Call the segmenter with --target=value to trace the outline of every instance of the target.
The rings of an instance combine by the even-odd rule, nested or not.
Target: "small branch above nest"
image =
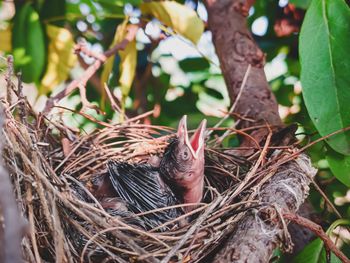
[[[66,88],[55,96],[48,99],[44,110],[44,114],[49,112],[54,106],[55,102],[60,100],[67,96],[76,89],[78,88],[81,96],[81,101],[83,106],[82,111],[87,108],[92,108],[99,112],[99,109],[93,105],[87,100],[86,95],[86,85],[88,81],[96,72],[107,60],[110,57],[115,54],[120,50],[124,50],[128,43],[134,40],[136,34],[139,27],[138,25],[128,25],[128,31],[124,39],[113,47],[102,54],[94,52],[88,49],[84,43],[78,43],[75,48],[75,53],[79,53],[82,52],[88,56],[96,59],[85,71],[83,75],[77,80],[73,80]]]

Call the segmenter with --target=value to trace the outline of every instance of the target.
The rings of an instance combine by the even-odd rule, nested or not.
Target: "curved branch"
[[[247,27],[246,17],[249,9],[252,4],[253,0],[205,0],[208,13],[209,27],[213,35],[213,40],[220,62],[223,75],[225,79],[231,102],[237,104],[235,111],[239,116],[247,117],[256,121],[254,123],[248,122],[242,119],[240,123],[241,127],[247,127],[267,123],[271,125],[281,125],[282,123],[278,113],[278,106],[275,98],[270,89],[266,79],[264,71],[265,57],[264,53],[259,49]],[[249,65],[253,66],[241,97],[238,102],[236,101],[244,75]]]
[[[316,173],[316,169],[312,168],[309,158],[303,154],[296,159],[291,161],[283,166],[281,166],[274,176],[269,179],[260,189],[256,189],[259,203],[263,204],[262,208],[245,215],[237,225],[236,228],[224,246],[215,257],[214,262],[219,262],[223,263],[230,262],[268,262],[274,250],[284,241],[284,246],[287,251],[293,247],[283,219],[282,211],[286,212],[295,213],[299,208],[308,194],[310,182]]]

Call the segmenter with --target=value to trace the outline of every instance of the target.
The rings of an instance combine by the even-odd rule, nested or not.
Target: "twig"
[[[334,205],[323,191],[319,186],[315,180],[313,179],[312,178],[312,183],[316,189],[325,200],[325,201],[330,207],[337,216],[337,217],[341,219],[342,217],[340,213]]]
[[[51,216],[51,212],[49,206],[48,201],[46,197],[46,192],[44,186],[43,186],[41,181],[37,176],[37,174],[33,174],[36,181],[36,183],[35,187],[37,191],[37,193],[41,202],[41,208],[46,219],[50,230],[52,232],[54,232],[54,228],[53,219]],[[19,127],[23,137],[25,141],[29,147],[29,151],[30,151],[29,155],[32,160],[33,165],[34,165],[39,168],[37,169],[42,169],[41,165],[39,164],[41,163],[36,152],[37,151],[34,140],[35,137],[30,135],[24,127]],[[30,169],[25,163],[24,165],[25,169],[31,170]],[[23,151],[20,153],[24,155]]]
[[[26,183],[26,190],[27,200],[28,212],[28,216],[30,228],[30,236],[36,262],[40,263],[41,261],[40,254],[39,252],[35,234],[36,232],[36,228],[34,220],[34,214],[33,207],[32,203],[33,199],[31,184],[30,183]]]
[[[182,222],[180,221],[184,220],[192,215],[193,215],[200,212],[201,211],[206,209],[206,208],[210,205],[206,204],[189,212],[164,223],[159,225],[156,227],[148,231],[150,232],[154,232],[158,230],[163,228],[164,227],[172,224],[176,222]]]
[[[98,74],[95,73],[89,80],[89,81],[98,93],[101,94],[101,81],[98,75]],[[79,53],[78,57],[78,61],[81,66],[85,71],[90,65],[86,63],[85,62],[82,56]]]
[[[236,189],[232,195],[231,194],[230,200],[232,200],[239,194],[240,194],[243,189],[247,187],[247,185],[252,178],[256,175],[256,172],[261,164],[263,162],[267,152],[268,146],[269,146],[272,135],[271,129],[269,133],[264,146],[262,150],[258,159],[255,164],[247,174],[244,179]]]
[[[305,152],[305,150],[318,143],[319,142],[323,141],[335,135],[343,132],[350,131],[350,126],[343,128],[317,139],[304,146],[287,157],[277,162],[276,165],[280,166],[292,160],[297,156],[304,152]],[[267,162],[267,166],[268,165],[271,163]]]
[[[324,243],[327,249],[331,250],[338,258],[344,262],[349,263],[350,261],[336,246],[323,230],[322,227],[315,223],[303,217],[290,213],[283,213],[283,217],[294,222],[299,225],[307,228],[317,235]]]
[[[80,41],[78,45],[73,49],[75,49],[75,53],[77,54],[81,52],[88,56],[92,58],[95,58],[96,60],[105,61],[107,60],[107,56],[106,58],[105,54],[101,54],[87,48],[85,40],[81,41]]]
[[[231,132],[230,130],[226,130],[220,137],[215,140],[215,142],[214,147],[220,145],[223,141]],[[232,124],[230,128],[232,128],[232,129],[236,127],[239,124],[240,120],[238,120],[236,121]]]
[[[9,174],[5,168],[1,157],[0,160],[0,203],[4,224],[0,228],[4,227],[3,231],[3,235],[0,239],[2,245],[3,253],[3,263],[17,262],[21,262],[21,253],[18,252],[21,250],[21,242],[24,226],[22,219],[18,211],[18,209],[12,190],[12,186]],[[0,104],[0,136],[3,137],[3,125],[5,121],[3,111],[3,106],[4,105]],[[3,151],[3,140],[0,140],[0,153],[4,152]],[[10,69],[8,76],[10,78],[12,69]],[[10,63],[9,68],[13,67]]]
[[[98,54],[87,49],[86,49],[84,44],[78,44],[76,48],[76,52],[83,52],[88,55],[97,59],[95,62],[87,68],[83,75],[78,80],[74,80],[62,91],[55,96],[48,99],[43,114],[47,113],[51,110],[55,103],[68,95],[76,89],[79,88],[80,93],[83,106],[83,110],[87,107],[96,109],[96,107],[88,102],[86,98],[86,83],[95,73],[106,61],[109,57],[115,54],[120,50],[124,50],[128,43],[132,41],[135,37],[139,27],[136,25],[130,25],[128,28],[128,32],[125,37],[125,39],[118,43],[113,47],[102,54]]]
[[[55,248],[56,263],[65,262],[67,262],[64,251],[64,239],[63,230],[61,226],[61,222],[56,204],[56,199],[51,197],[51,202],[53,214],[53,219],[55,227],[54,233],[53,233]]]
[[[56,166],[58,167],[55,167],[54,172],[57,172],[60,167],[64,165],[67,161],[75,152],[85,141],[85,139],[84,138],[79,141],[79,143],[68,153],[63,155],[66,157]]]
[[[171,258],[185,243],[188,239],[206,219],[209,215],[214,209],[221,201],[223,196],[219,195],[215,201],[211,203],[211,204],[201,216],[197,219],[195,224],[193,224],[183,237],[170,251],[162,260],[161,263],[165,263],[169,262]]]
[[[58,108],[73,112],[74,113],[78,114],[89,120],[98,124],[102,126],[108,127],[112,127],[114,126],[110,124],[102,121],[100,121],[96,119],[90,115],[87,114],[81,111],[79,111],[71,109],[61,106],[56,106],[54,107]]]
[[[27,125],[27,118],[26,105],[23,93],[23,88],[21,76],[21,72],[20,72],[15,76],[17,76],[18,84],[18,101],[20,102],[19,107],[19,115],[21,120],[24,125]]]
[[[142,119],[146,118],[154,113],[154,110],[152,110],[147,112],[146,112],[142,114],[136,116],[125,121],[124,123],[134,123]]]
[[[76,184],[91,198],[95,203],[97,207],[103,211],[104,209],[98,201],[82,183],[77,180],[73,177],[69,175],[67,175],[65,176]]]
[[[260,145],[259,143],[254,137],[247,133],[242,130],[240,130],[232,128],[226,128],[226,130],[224,134],[228,132],[230,133],[230,132],[241,135],[245,137],[250,140],[253,144],[255,144],[256,149],[260,149]],[[249,148],[252,149],[252,147]]]
[[[275,166],[277,167],[282,165],[294,159],[295,159],[295,157],[299,155],[307,149],[319,142],[323,141],[324,140],[342,132],[345,132],[350,130],[350,126],[347,127],[339,130],[338,130],[320,138],[316,139],[315,141],[311,142],[300,149],[296,151],[292,154],[276,162]],[[321,189],[313,179],[312,178],[312,183],[322,196],[323,197],[324,197],[326,202],[332,209],[339,218],[341,218],[341,216],[339,212],[331,202],[327,196],[325,195]],[[271,162],[271,161],[265,164],[266,166],[270,166]]]
[[[7,97],[6,99],[8,104],[10,105],[12,100],[11,97],[11,93],[14,85],[12,81],[11,82],[11,78],[12,76],[14,71],[13,62],[13,57],[14,56],[10,55],[8,56],[7,57],[7,64],[8,70],[7,68],[7,73],[5,76],[5,80],[7,84]]]
[[[72,151],[71,152],[71,147],[69,139],[65,137],[64,136],[61,140],[63,154],[65,157],[66,159],[67,157]]]
[[[241,84],[239,92],[233,104],[230,109],[227,113],[213,128],[217,128],[221,126],[224,121],[232,114],[236,107],[246,85],[247,80],[250,73],[251,67],[251,65],[249,64],[246,71]],[[211,131],[207,132],[207,136],[208,136],[212,133],[212,129]]]
[[[143,235],[141,236],[146,236],[156,240],[157,241],[163,246],[167,248],[171,248],[168,245],[156,237],[156,236],[144,231],[139,230],[139,229],[128,226],[129,227],[111,227],[103,230],[97,233],[89,239],[85,245],[83,250],[81,254],[81,262],[83,262],[83,260],[84,256],[89,244],[93,242],[96,238],[105,233],[113,231],[120,231],[125,230],[132,231],[136,233]],[[150,257],[152,255],[145,254],[143,256],[142,254],[142,259],[145,259]],[[156,260],[151,262],[158,262],[158,260],[154,259],[154,260]],[[96,244],[100,247],[101,247],[97,242]]]
[[[99,243],[94,241],[98,236],[103,234],[109,231],[116,230],[119,228],[117,227],[112,227],[114,228],[105,229],[97,233],[88,240],[85,245],[81,253],[80,257],[80,261],[81,263],[85,262],[84,259],[84,257],[88,248],[89,244],[93,243],[91,242],[95,242],[95,243],[99,248],[105,252],[114,259],[117,259],[119,263],[119,261],[125,261],[123,260],[115,255],[114,255],[108,250],[100,244]]]
[[[113,110],[114,110],[120,114],[121,112],[122,114],[122,111],[120,107],[118,105],[115,100],[106,83],[104,83],[104,88],[109,99]]]

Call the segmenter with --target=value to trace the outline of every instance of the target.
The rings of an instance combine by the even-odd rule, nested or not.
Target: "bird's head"
[[[180,121],[175,139],[171,141],[165,152],[160,165],[161,172],[168,181],[175,184],[176,188],[184,191],[190,192],[194,189],[201,189],[197,195],[201,194],[203,189],[204,175],[204,156],[205,140],[206,120],[204,119],[191,137],[188,136],[187,123],[187,117],[185,114]]]
[[[201,166],[204,166],[204,156],[205,140],[206,120],[204,119],[191,137],[189,139],[187,128],[187,115],[184,115],[180,121],[178,127],[177,133],[177,137],[178,143],[175,149],[177,156],[178,161],[182,161],[186,163],[191,163],[200,162]]]

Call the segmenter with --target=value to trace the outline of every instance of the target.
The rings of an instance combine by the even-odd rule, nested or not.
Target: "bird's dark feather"
[[[184,191],[181,187],[176,184],[175,180],[172,176],[172,175],[177,173],[178,172],[183,172],[186,170],[185,169],[177,159],[176,152],[176,150],[179,146],[179,141],[177,137],[176,137],[169,139],[169,143],[165,150],[159,166],[160,173],[162,177],[166,184],[170,186],[172,191],[181,202],[183,202],[181,194]]]
[[[180,171],[180,172],[184,171],[184,167],[182,167],[180,161],[179,163],[176,157],[176,147],[177,149],[179,142],[177,137],[170,139],[169,143],[164,152],[163,157],[161,160],[160,165],[160,172],[165,179],[169,181],[170,181],[174,178],[171,178],[170,174],[173,174],[175,170],[176,171]]]
[[[152,210],[175,205],[178,203],[176,198],[172,192],[166,184],[165,185],[160,177],[158,169],[148,164],[131,164],[123,162],[109,161],[107,165],[110,179],[114,188],[119,196],[126,201],[128,208],[135,213],[140,213]],[[168,209],[166,210],[160,211],[142,216],[142,218],[148,228],[152,228],[177,217],[182,213],[177,209]]]

